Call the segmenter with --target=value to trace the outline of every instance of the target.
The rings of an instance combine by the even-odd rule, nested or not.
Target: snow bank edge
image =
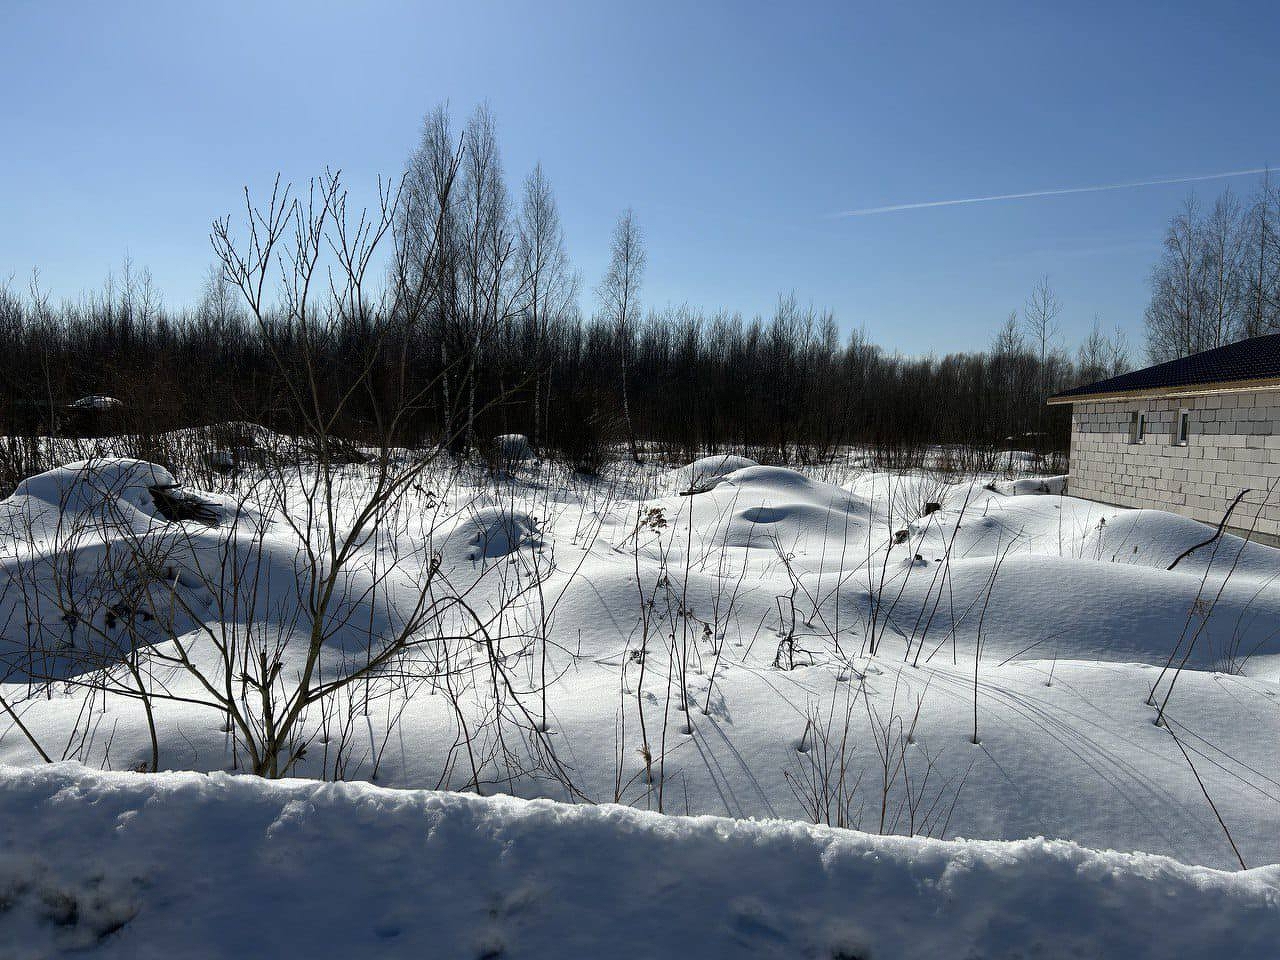
[[[38,956],[53,948],[95,948],[101,956],[162,956],[198,941],[205,956],[268,951],[279,956],[420,955],[427,946],[449,956],[654,956],[699,944],[759,956],[1000,956],[1012,953],[1138,957],[1184,955],[1272,956],[1280,937],[1280,865],[1229,873],[1148,854],[1095,851],[1064,840],[940,841],[876,836],[791,822],[668,817],[618,806],[594,807],[417,790],[392,790],[361,783],[271,782],[231,775],[103,773],[70,763],[36,768],[0,767],[0,902],[0,936]],[[75,924],[49,911],[50,892],[82,902]],[[234,919],[270,916],[269,925]]]

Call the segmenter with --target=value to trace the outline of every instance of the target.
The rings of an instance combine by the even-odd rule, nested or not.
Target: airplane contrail
[[[1062,188],[995,195],[905,203],[842,211],[829,215],[834,218],[855,217],[913,210],[1001,201],[1030,199],[1162,185],[1187,183],[1266,173],[1270,168],[1264,167],[1209,174],[1066,188]]]

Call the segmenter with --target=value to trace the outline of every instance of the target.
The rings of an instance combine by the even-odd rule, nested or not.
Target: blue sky
[[[0,86],[6,129],[0,165],[0,273],[23,283],[34,265],[57,296],[96,287],[125,254],[150,270],[171,306],[190,302],[210,263],[210,219],[237,208],[241,187],[264,188],[276,172],[300,181],[328,166],[341,168],[359,196],[367,196],[376,174],[398,174],[428,108],[447,100],[460,117],[487,100],[498,119],[506,166],[514,184],[540,159],[556,187],[572,258],[589,292],[605,266],[610,228],[622,208],[634,206],[650,250],[645,302],[767,312],[781,291],[834,310],[845,328],[860,326],[885,347],[916,353],[981,347],[1041,274],[1048,274],[1062,301],[1064,339],[1079,340],[1096,314],[1140,342],[1148,276],[1167,220],[1192,186],[1207,200],[1225,185],[1248,192],[1253,177],[842,217],[837,212],[877,206],[1207,174],[1280,164],[1280,126],[1275,122],[1280,76],[1280,3],[1050,4],[464,3],[260,4],[4,3],[0,5]]]

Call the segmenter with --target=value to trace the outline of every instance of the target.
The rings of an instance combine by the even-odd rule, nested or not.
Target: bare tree
[[[641,234],[632,210],[628,208],[619,219],[613,233],[610,265],[597,291],[604,316],[612,323],[619,346],[620,358],[620,385],[624,419],[632,459],[636,462],[641,461],[631,413],[628,385],[628,362],[631,344],[640,311],[639,292],[646,260]]]
[[[235,729],[256,774],[284,776],[304,754],[311,739],[304,727],[308,712],[351,685],[377,675],[420,641],[434,604],[434,567],[408,590],[402,588],[396,614],[370,634],[362,652],[344,640],[362,603],[386,604],[390,585],[386,568],[371,567],[368,550],[385,537],[391,510],[414,488],[432,453],[406,458],[399,452],[407,417],[428,391],[391,390],[388,394],[385,379],[408,376],[397,340],[412,330],[394,321],[397,312],[391,298],[366,287],[378,246],[390,232],[400,196],[394,186],[381,188],[379,206],[372,217],[347,211],[347,196],[336,174],[314,183],[305,203],[276,188],[265,208],[254,208],[246,192],[246,237],[235,237],[228,218],[214,223],[212,239],[226,276],[240,291],[257,326],[268,338],[309,455],[271,486],[272,499],[299,545],[296,614],[277,616],[270,630],[259,626],[261,611],[244,630],[236,630],[237,617],[199,618],[195,607],[183,611],[205,625],[202,639],[220,653],[221,672],[213,673],[188,642],[174,641],[176,661],[196,678]],[[376,403],[367,486],[350,484],[347,471],[354,452],[334,430],[346,405],[363,395],[391,397],[385,406]],[[367,333],[358,355],[333,358],[324,349],[324,330],[339,315],[356,321]],[[266,606],[285,604],[280,597],[267,597],[251,562],[234,540],[219,568],[231,567],[234,584],[245,583],[249,596]],[[283,317],[274,317],[264,297],[274,276],[283,288]],[[225,582],[226,572],[201,570],[201,579]],[[244,590],[231,591],[238,606],[251,606]],[[248,544],[247,556],[261,558],[262,544]],[[292,670],[282,669],[291,649]]]
[[[412,315],[426,311],[436,355],[430,358],[441,372],[437,384],[440,434],[452,440],[462,434],[456,428],[457,407],[456,369],[457,343],[465,326],[460,301],[462,282],[458,191],[454,188],[462,159],[462,144],[454,140],[447,106],[442,104],[426,115],[419,143],[408,161],[395,226],[397,243],[402,255],[395,261],[402,294],[398,299],[401,309]]]
[[[1108,361],[1109,365],[1108,376],[1117,376],[1130,370],[1131,366],[1128,336],[1118,324],[1114,329],[1109,342],[1109,354]]]
[[[1118,375],[1128,370],[1128,353],[1127,338],[1123,330],[1117,327],[1110,336],[1102,332],[1100,319],[1096,313],[1089,333],[1077,350],[1076,377],[1083,384]]]
[[[493,117],[486,105],[480,105],[469,119],[464,136],[460,212],[462,245],[463,287],[468,346],[467,401],[464,448],[473,450],[475,441],[477,370],[481,341],[509,319],[521,294],[519,279],[511,276],[512,259],[516,244]]]
[[[1194,195],[1189,195],[1181,212],[1172,218],[1163,243],[1164,253],[1151,275],[1152,297],[1145,313],[1148,355],[1153,362],[1161,362],[1194,353],[1201,349],[1205,297],[1203,287],[1202,270],[1204,261],[1199,206]]]
[[[1036,282],[1024,306],[1023,319],[1032,348],[1038,357],[1040,366],[1039,393],[1036,422],[1038,434],[1042,432],[1044,404],[1047,398],[1048,372],[1047,362],[1059,332],[1057,318],[1061,311],[1061,305],[1046,275]]]
[[[534,385],[533,422],[532,439],[536,449],[539,445],[545,413],[544,398],[549,400],[550,384],[547,353],[547,339],[550,325],[563,319],[571,308],[577,292],[577,280],[571,271],[564,245],[563,232],[553,192],[539,162],[525,182],[519,220],[519,253],[520,269],[527,298],[525,307],[533,338],[532,374]]]
[[[1016,311],[1011,311],[993,339],[991,347],[992,354],[1001,357],[1008,357],[1015,356],[1025,351],[1026,347],[1026,342],[1021,329]]]
[[[1242,333],[1246,338],[1280,330],[1280,187],[1273,183],[1269,170],[1263,177],[1258,190],[1245,214],[1244,231],[1246,235],[1242,269],[1243,278]]]
[[[1202,278],[1204,304],[1202,332],[1198,349],[1214,349],[1238,339],[1242,327],[1241,318],[1244,292],[1243,281],[1246,235],[1242,222],[1240,204],[1228,187],[1216,200],[1212,210],[1201,226],[1202,236],[1200,245],[1203,257]]]
[[[1082,382],[1089,382],[1105,379],[1110,368],[1110,347],[1106,336],[1102,333],[1100,319],[1095,315],[1089,334],[1079,347],[1077,353],[1077,373]]]

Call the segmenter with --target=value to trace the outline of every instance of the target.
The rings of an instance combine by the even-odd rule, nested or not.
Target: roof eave
[[[1280,376],[1246,380],[1228,381],[1160,387],[1078,394],[1056,395],[1045,400],[1048,405],[1063,405],[1077,403],[1201,396],[1280,389]]]

